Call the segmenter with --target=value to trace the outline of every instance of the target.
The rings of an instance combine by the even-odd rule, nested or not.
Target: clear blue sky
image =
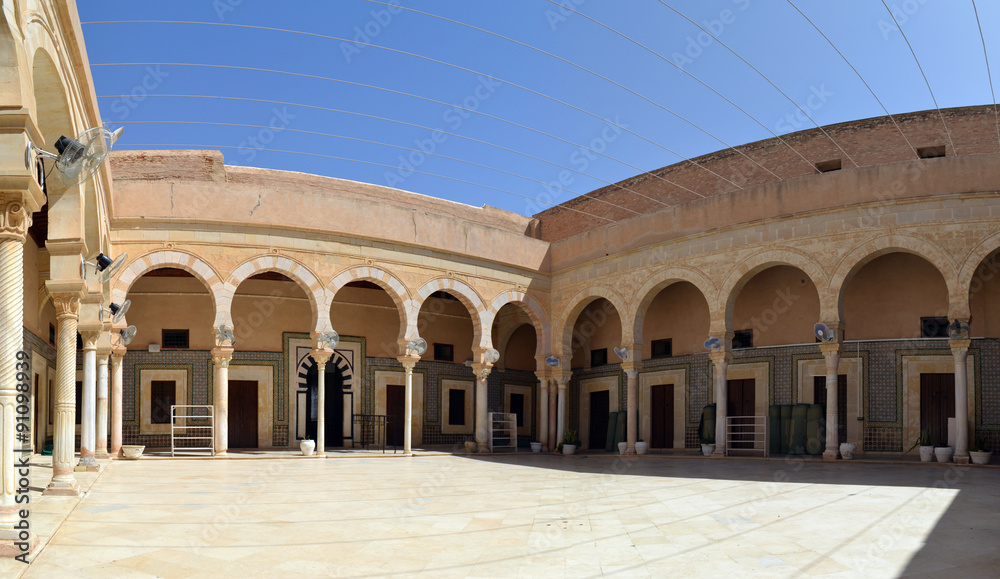
[[[176,148],[177,144],[222,147],[227,163],[313,173],[394,187],[476,206],[489,205],[528,215],[563,201],[633,175],[683,160],[712,151],[815,126],[796,111],[802,105],[819,125],[883,115],[883,110],[847,64],[786,0],[628,0],[562,0],[580,15],[543,0],[496,2],[392,0],[393,6],[360,0],[265,2],[260,0],[146,1],[78,0],[90,63],[192,63],[268,69],[321,78],[245,70],[167,65],[92,66],[103,118],[110,125],[128,127],[118,148]],[[891,113],[931,109],[935,106],[908,46],[880,0],[795,3],[853,63]],[[979,30],[970,0],[887,0],[915,51],[941,108],[993,103]],[[1000,2],[977,1],[996,89],[1000,89]],[[352,40],[360,43],[277,31],[194,24],[98,24],[94,21],[168,20],[272,27]],[[746,64],[667,5],[713,32],[789,96],[793,104]],[[205,95],[287,102],[337,111],[243,100],[155,97],[150,95]],[[743,108],[754,120],[677,68],[673,62]],[[421,11],[489,31],[495,35],[402,8]],[[265,148],[338,157],[355,161],[260,150]],[[196,123],[271,126],[287,131]]]

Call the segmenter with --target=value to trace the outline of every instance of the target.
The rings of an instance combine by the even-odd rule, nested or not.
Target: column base
[[[88,455],[84,456],[81,456],[77,466],[96,466],[97,464],[96,460],[94,455]]]
[[[624,455],[629,456],[636,456],[637,454],[634,447],[632,448],[626,448]]]
[[[713,453],[709,456],[712,458],[724,458],[726,457],[725,450],[716,448],[716,450],[712,452]]]
[[[825,461],[834,461],[839,459],[839,450],[826,450],[823,452],[822,459]]]
[[[97,459],[108,459],[112,456],[107,452],[98,451],[95,455]]]
[[[477,448],[476,452],[479,453],[483,454],[487,454],[491,453],[491,449],[490,451],[488,444],[482,443],[477,443]]]
[[[961,465],[966,465],[970,464],[970,455],[953,455],[953,463]]]
[[[80,497],[80,488],[78,483],[74,480],[69,482],[52,480],[43,492],[43,496],[65,496]]]
[[[100,466],[96,464],[92,465],[85,465],[81,464],[74,467],[74,472],[99,472]]]
[[[19,531],[14,530],[12,531],[0,532],[0,559],[11,559],[28,556],[35,554],[39,545],[38,536],[31,532],[26,540],[19,539]]]

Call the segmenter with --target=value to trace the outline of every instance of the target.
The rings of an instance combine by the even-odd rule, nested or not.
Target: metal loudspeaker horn
[[[826,343],[833,342],[836,340],[836,331],[821,323],[817,323],[814,327],[814,333],[819,340]]]
[[[713,351],[717,351],[721,349],[722,343],[720,339],[716,337],[709,337],[704,343],[704,347],[709,350]]]
[[[614,347],[613,349],[615,353],[621,360],[626,361],[629,359],[630,353],[628,349],[624,347]]]

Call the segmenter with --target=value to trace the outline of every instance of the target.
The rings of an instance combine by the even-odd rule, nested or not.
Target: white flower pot
[[[856,451],[856,444],[847,442],[848,443],[841,443],[839,447],[840,453],[844,460],[849,460],[853,459],[854,452]]]
[[[702,454],[707,457],[711,455],[715,450],[715,443],[711,444],[701,444]]]
[[[572,455],[574,454],[576,449],[576,445],[567,444],[563,444],[563,454],[566,455]]]
[[[973,464],[980,465],[985,465],[989,463],[992,455],[992,451],[970,451],[970,457]]]
[[[619,442],[618,445],[618,450],[620,455],[624,455],[627,448],[627,442]]]
[[[541,448],[542,446],[540,442],[530,442],[531,451],[534,453],[538,453],[541,452]]]
[[[122,450],[123,458],[131,460],[135,460],[141,458],[142,454],[144,450],[144,445],[122,445]]]
[[[645,455],[648,451],[648,443],[641,441],[637,441],[635,447],[637,455]]]
[[[919,446],[919,454],[921,462],[929,462],[933,460],[934,456],[934,447],[930,445],[926,446]]]
[[[464,447],[466,452],[470,454],[475,453],[478,445],[475,441],[464,441]]]
[[[953,451],[952,447],[934,447],[934,453],[936,458],[938,462],[943,463],[951,462]]]
[[[313,456],[315,449],[315,440],[302,440],[300,443],[300,449],[303,456]]]

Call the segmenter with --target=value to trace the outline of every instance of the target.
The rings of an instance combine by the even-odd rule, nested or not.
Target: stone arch
[[[970,293],[975,290],[976,282],[975,276],[980,264],[989,256],[1000,248],[1000,231],[979,242],[969,253],[962,265],[957,276],[957,281],[954,295],[949,294],[950,302],[954,304],[963,300],[967,301],[971,299]],[[991,277],[997,275],[997,268],[992,268]],[[952,317],[962,317],[957,311]]]
[[[402,341],[410,324],[408,304],[412,301],[406,286],[397,277],[383,269],[373,266],[362,266],[348,269],[335,276],[328,287],[327,295],[328,301],[324,305],[324,309],[329,315],[336,295],[344,286],[354,281],[369,281],[384,289],[396,306],[400,317],[400,326],[398,340]],[[412,325],[416,326],[415,319]]]
[[[934,266],[944,279],[948,293],[950,304],[950,317],[967,317],[969,311],[968,294],[961,298],[958,281],[959,277],[954,259],[943,248],[928,240],[907,234],[891,234],[874,238],[856,246],[842,258],[830,279],[828,295],[834,297],[836,301],[824,303],[821,292],[822,316],[824,322],[843,322],[843,300],[844,290],[852,277],[865,265],[878,257],[895,252],[909,253],[921,257]]]
[[[561,358],[569,355],[572,350],[572,339],[574,326],[577,318],[584,309],[592,302],[601,298],[607,299],[615,308],[622,322],[624,332],[625,324],[624,313],[628,312],[623,298],[613,289],[603,286],[594,286],[580,291],[567,302],[569,305],[557,319],[555,330],[560,333],[556,336],[560,341],[553,344],[554,355]],[[564,360],[568,364],[569,360]]]
[[[623,328],[631,328],[633,343],[641,343],[642,339],[646,312],[658,294],[667,287],[679,282],[688,282],[695,286],[702,294],[708,304],[711,313],[713,297],[717,295],[718,289],[712,281],[703,273],[692,268],[682,267],[674,267],[661,270],[653,274],[637,292],[636,296],[642,298],[628,314],[629,324],[623,319]]]
[[[17,7],[14,8],[15,19],[14,23],[9,23],[4,12],[0,10],[0,100],[4,105],[16,108],[22,105],[22,89],[20,81],[20,75],[19,52],[11,28],[16,22]]]
[[[446,291],[454,296],[465,305],[472,319],[474,336],[473,347],[486,348],[491,347],[491,335],[483,330],[484,325],[483,321],[487,314],[488,306],[474,289],[467,284],[459,280],[451,278],[435,278],[425,283],[416,293],[410,302],[407,316],[408,322],[405,338],[410,338],[418,335],[417,323],[420,311],[427,298],[436,291]]]
[[[290,258],[277,255],[264,255],[255,257],[234,268],[227,278],[219,295],[220,299],[216,314],[217,320],[224,316],[231,323],[231,311],[233,298],[240,284],[253,275],[265,272],[276,272],[285,275],[298,283],[308,296],[313,317],[314,332],[322,332],[332,329],[329,317],[329,310],[321,311],[321,305],[331,303],[333,299],[328,299],[326,290],[316,275],[304,265]]]
[[[831,301],[822,289],[828,286],[828,276],[822,264],[813,256],[803,251],[788,247],[764,251],[751,255],[736,266],[725,278],[714,304],[710,303],[712,314],[711,326],[714,335],[721,332],[723,322],[726,333],[732,332],[732,319],[736,298],[742,289],[757,273],[774,266],[785,265],[794,267],[804,272],[810,279],[819,294],[821,316],[826,302]]]
[[[205,285],[211,297],[215,310],[215,326],[224,323],[232,324],[231,319],[220,317],[220,296],[223,289],[223,283],[217,272],[208,264],[192,254],[175,250],[162,250],[152,252],[133,259],[112,282],[111,297],[112,302],[121,303],[125,300],[131,287],[140,277],[154,270],[169,267],[181,269],[191,274]]]
[[[492,328],[496,317],[502,307],[510,303],[518,304],[528,316],[535,330],[536,336],[536,357],[543,356],[549,345],[549,338],[551,334],[551,329],[547,313],[539,300],[527,293],[515,289],[503,291],[491,301],[489,309],[483,319],[483,333],[492,337]]]

